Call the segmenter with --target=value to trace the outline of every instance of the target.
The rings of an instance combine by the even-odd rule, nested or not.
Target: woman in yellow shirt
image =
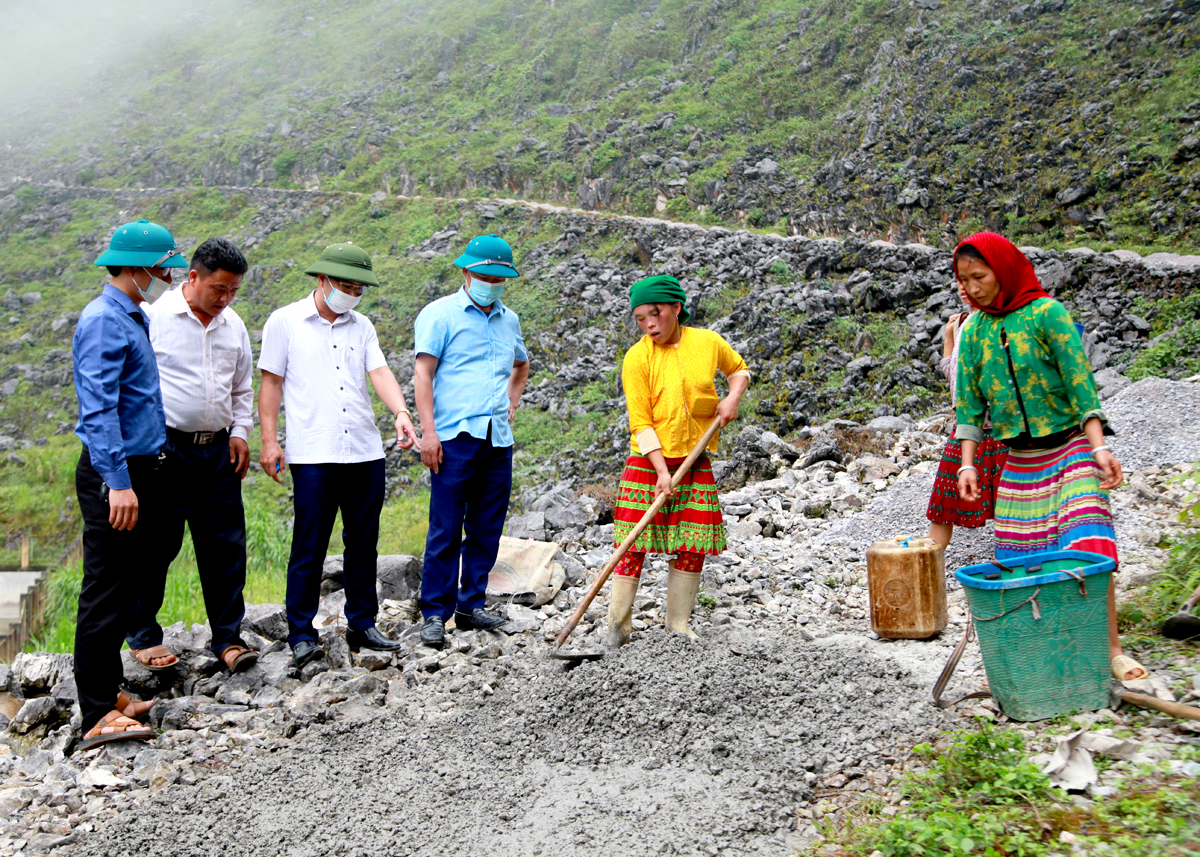
[[[614,518],[614,543],[620,545],[659,495],[669,491],[672,476],[715,417],[723,427],[738,417],[738,404],[751,379],[746,363],[718,333],[684,326],[689,317],[684,290],[674,277],[662,275],[644,279],[631,286],[630,295],[634,318],[645,335],[625,355],[622,373],[632,436],[631,450],[622,475]],[[696,638],[688,626],[698,589],[705,554],[719,554],[725,548],[725,531],[710,460],[703,454],[613,572],[607,644],[614,647],[628,643],[632,628],[632,608],[646,552],[673,554],[668,581],[666,626],[671,630]],[[729,394],[721,400],[713,383],[718,370],[727,377]],[[715,434],[706,449],[716,451],[719,437]]]

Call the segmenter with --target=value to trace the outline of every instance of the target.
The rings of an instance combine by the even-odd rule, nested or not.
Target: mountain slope
[[[383,1],[274,3],[247,5],[217,2],[148,40],[167,49],[110,56],[63,96],[30,86],[10,89],[2,119],[5,173],[18,179],[116,187],[268,184],[446,196],[510,194],[618,211],[817,235],[853,233],[946,244],[983,225],[1038,243],[1195,249],[1200,66],[1194,0],[1150,6],[1123,1],[1048,0],[1035,4],[944,0],[760,3],[753,0],[550,0],[528,5],[499,0],[421,5]]]

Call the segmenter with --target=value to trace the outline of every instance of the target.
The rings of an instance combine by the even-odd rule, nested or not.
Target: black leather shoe
[[[356,651],[364,648],[377,651],[395,651],[402,648],[402,644],[398,641],[385,637],[375,626],[364,631],[349,630],[345,636],[350,649]]]
[[[302,668],[307,664],[315,659],[321,654],[321,650],[316,643],[307,640],[296,643],[292,648],[293,662],[297,668]]]
[[[439,649],[443,648],[445,641],[445,633],[444,620],[439,616],[432,616],[425,619],[420,634],[420,642],[424,645]]]
[[[505,624],[507,619],[496,617],[489,614],[482,608],[476,608],[468,612],[456,611],[454,615],[456,627],[461,630],[493,630]]]

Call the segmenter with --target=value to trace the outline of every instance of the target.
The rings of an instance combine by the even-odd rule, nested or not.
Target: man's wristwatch
[[[398,419],[401,414],[408,415],[411,421],[412,413],[406,408],[401,407],[395,414],[395,418]]]

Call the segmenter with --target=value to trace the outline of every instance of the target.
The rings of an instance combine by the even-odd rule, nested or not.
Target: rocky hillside
[[[451,201],[246,189],[182,192],[44,188],[33,212],[0,220],[0,273],[7,281],[45,284],[5,290],[0,377],[0,432],[11,447],[69,431],[74,415],[69,346],[75,318],[103,278],[91,263],[116,223],[141,213],[172,226],[186,248],[212,233],[227,233],[248,250],[253,265],[237,307],[256,339],[269,311],[312,288],[302,271],[319,246],[349,236],[373,251],[385,288],[367,293],[363,307],[376,324],[393,368],[407,386],[412,382],[412,321],[420,306],[458,287],[459,275],[450,263],[471,235],[493,230],[513,242],[524,277],[505,296],[521,317],[534,368],[518,424],[518,471],[525,482],[556,478],[579,484],[616,473],[627,438],[619,376],[619,358],[639,335],[628,314],[627,287],[648,271],[674,273],[688,291],[695,323],[719,331],[749,360],[757,379],[743,403],[746,422],[786,438],[810,424],[840,418],[875,427],[897,427],[946,405],[946,384],[937,371],[943,321],[959,307],[946,252],[926,245],[778,236],[563,209],[509,200]],[[1144,258],[1130,252],[1050,251],[1028,248],[1045,286],[1064,300],[1086,328],[1086,342],[1106,395],[1147,374],[1180,376],[1200,370],[1196,259],[1165,254]],[[410,454],[392,455],[392,483],[398,487],[423,474]],[[738,443],[727,433],[728,485],[763,476],[738,464]]]
[[[138,34],[157,49],[143,62],[95,50],[95,34],[133,26],[85,3],[71,29],[54,35],[59,61],[51,74],[30,75],[43,33],[14,39],[13,85],[0,98],[0,209],[21,211],[32,202],[24,183],[111,187],[273,186],[447,196],[515,196],[619,212],[761,228],[789,234],[860,236],[943,246],[983,224],[1045,247],[1196,249],[1199,123],[1196,0],[1041,0],[1031,3],[1002,0],[698,0],[562,0],[516,6],[504,0],[420,4],[387,0],[271,0],[253,5],[171,3],[159,29]]]

